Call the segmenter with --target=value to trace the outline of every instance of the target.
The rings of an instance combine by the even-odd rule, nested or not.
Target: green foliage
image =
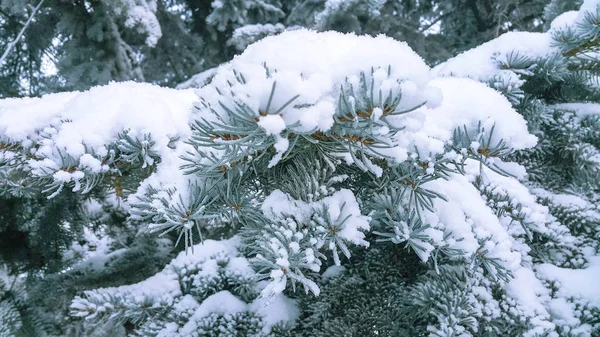
[[[410,254],[400,246],[382,243],[367,250],[356,250],[351,260],[342,267],[337,267],[342,271],[335,276],[322,279],[319,283],[322,289],[320,297],[301,297],[301,308],[305,315],[299,322],[298,333],[303,336],[329,336],[333,335],[350,336],[357,336],[403,335],[418,336],[425,333],[423,326],[414,324],[417,319],[415,311],[410,309],[407,299],[408,288],[414,281],[416,276],[424,271],[425,267],[414,254]]]

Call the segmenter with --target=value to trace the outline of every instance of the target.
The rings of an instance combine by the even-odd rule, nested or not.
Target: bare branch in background
[[[14,46],[16,45],[22,36],[34,17],[37,12],[45,0],[41,0],[35,8],[19,33],[15,39],[7,44],[7,46],[4,52],[0,58],[0,66],[2,66],[5,60]]]

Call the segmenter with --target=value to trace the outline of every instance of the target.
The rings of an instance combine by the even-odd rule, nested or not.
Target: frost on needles
[[[480,336],[494,335],[559,336],[565,331],[589,333],[597,326],[599,298],[581,298],[560,287],[560,275],[598,275],[599,261],[594,249],[555,214],[555,205],[538,199],[542,187],[531,185],[524,165],[515,162],[543,139],[513,107],[524,96],[502,93],[482,82],[516,81],[510,88],[520,88],[522,72],[459,77],[435,77],[427,65],[404,43],[383,36],[373,37],[295,30],[261,40],[218,69],[211,83],[196,91],[179,91],[132,83],[115,83],[82,93],[55,94],[38,99],[11,99],[0,101],[1,160],[0,183],[8,194],[26,196],[44,191],[50,199],[71,191],[89,197],[87,208],[121,208],[128,213],[124,224],[137,236],[166,238],[156,250],[167,250],[172,240],[186,248],[158,272],[138,283],[82,288],[69,306],[71,320],[83,319],[80,328],[90,333],[138,336],[256,336],[317,335],[322,332],[360,335],[362,331],[379,335]],[[93,257],[95,263],[84,260],[65,271],[100,272],[103,267],[136,247],[126,247]],[[365,305],[371,323],[344,330],[343,317],[353,315],[351,307],[346,314],[340,300],[356,306]],[[562,255],[567,248],[578,252],[586,262],[566,270],[563,259],[538,259],[538,251],[549,246],[548,254]],[[581,281],[582,292],[594,286]]]

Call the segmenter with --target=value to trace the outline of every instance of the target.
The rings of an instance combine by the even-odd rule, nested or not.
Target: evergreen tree
[[[171,63],[152,80],[169,85],[186,77],[182,73],[213,67],[244,49],[238,57],[203,76],[213,79],[199,90],[175,90],[135,82],[114,83],[82,92],[56,94],[37,99],[0,99],[0,254],[4,267],[0,281],[0,336],[600,336],[598,200],[598,127],[598,58],[600,6],[597,0],[585,0],[579,10],[555,15],[572,4],[555,0],[545,7],[545,18],[553,20],[546,32],[509,32],[430,69],[408,45],[385,36],[371,37],[376,31],[393,32],[395,25],[385,26],[396,13],[414,13],[413,22],[402,34],[439,22],[444,31],[457,29],[451,11],[440,3],[373,1],[220,1],[211,3],[130,1],[59,3],[69,9],[60,20],[97,24],[98,35],[74,35],[67,48],[100,44],[108,53],[57,51],[65,67],[56,78],[80,74],[70,85],[83,87],[123,75],[120,79],[137,79],[151,66],[150,60],[133,58],[136,50]],[[462,35],[452,39],[450,33],[430,34],[448,38],[448,48],[467,48],[469,43],[460,36],[491,36],[514,28],[543,29],[538,2],[475,2]],[[361,32],[363,36],[292,29],[294,25]],[[167,50],[187,41],[200,42],[176,57]],[[185,32],[187,23],[211,35],[200,40]],[[78,68],[66,64],[84,54],[95,60]],[[39,18],[58,18],[50,7],[43,7]],[[160,42],[157,27],[174,38]],[[216,55],[218,44],[227,45],[228,53]],[[202,56],[188,56],[200,44]],[[135,34],[121,27],[140,27]],[[390,6],[406,6],[394,14]],[[296,24],[303,15],[310,24]],[[508,13],[507,19],[490,13]]]

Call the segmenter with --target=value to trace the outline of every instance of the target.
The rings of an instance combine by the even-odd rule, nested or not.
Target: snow
[[[600,256],[588,256],[589,266],[583,269],[575,269],[563,268],[550,264],[543,264],[536,267],[537,274],[541,279],[553,282],[557,289],[556,293],[550,301],[548,305],[550,312],[558,324],[574,327],[572,333],[581,333],[581,335],[589,335],[593,328],[587,324],[582,324],[580,320],[581,308],[577,308],[575,304],[595,308],[600,308],[600,288],[597,281],[600,280]]]
[[[268,116],[263,116],[259,118],[258,125],[264,129],[267,135],[279,135],[282,131],[286,129],[286,124],[282,117],[278,115],[266,115]]]
[[[577,118],[581,119],[585,118],[589,116],[600,116],[600,104],[591,102],[584,102],[582,103],[565,103],[552,105],[551,107],[557,109],[574,112]]]
[[[238,237],[234,237],[228,240],[219,241],[211,240],[205,240],[201,243],[193,246],[193,249],[187,252],[181,252],[171,263],[175,265],[185,265],[192,264],[198,261],[210,258],[212,256],[223,253],[227,256],[233,256],[237,255],[237,249],[241,243]]]
[[[260,297],[250,304],[250,310],[262,317],[264,325],[262,330],[268,333],[274,324],[284,321],[296,321],[300,316],[300,311],[297,302],[280,293],[268,299]]]
[[[44,177],[50,172],[58,183],[74,181],[77,185],[82,178],[82,174],[103,172],[107,169],[101,165],[100,160],[107,156],[107,146],[116,142],[120,133],[127,132],[129,136],[142,138],[144,134],[150,134],[156,143],[152,149],[164,159],[163,165],[167,165],[175,152],[168,146],[173,139],[186,139],[190,133],[189,121],[192,104],[196,98],[192,90],[178,90],[163,88],[149,84],[130,82],[116,82],[103,86],[98,86],[84,92],[74,92],[48,95],[40,98],[17,98],[0,100],[0,133],[10,141],[31,149],[30,154],[43,160],[28,160],[33,175]],[[62,170],[65,155],[71,157],[77,169],[72,173]],[[31,147],[34,143],[38,145],[37,149]],[[176,159],[178,166],[180,161]]]
[[[94,173],[99,173],[104,171],[108,171],[109,168],[108,165],[103,165],[101,161],[95,158],[91,155],[87,153],[81,156],[79,160],[80,165],[84,168],[86,168],[90,171]]]
[[[63,261],[67,262],[67,265],[71,265],[76,262],[81,262],[71,267],[74,269],[88,269],[101,270],[104,266],[104,264],[109,258],[124,252],[124,250],[118,250],[111,252],[111,246],[114,241],[106,232],[104,227],[99,228],[96,233],[84,226],[83,231],[84,242],[73,242],[70,248],[63,253]],[[95,203],[88,207],[88,212],[92,213],[101,211],[101,205]]]
[[[253,24],[245,25],[234,30],[230,39],[227,44],[235,47],[239,52],[244,51],[249,44],[254,42],[266,36],[273,35],[283,32],[286,28],[285,26],[280,23],[274,24]]]
[[[568,11],[561,14],[554,19],[551,23],[550,30],[548,31],[552,32],[557,31],[571,27],[576,20],[577,20],[579,13],[578,11]]]
[[[142,32],[146,33],[146,46],[154,47],[162,36],[160,24],[156,16],[157,8],[157,0],[127,0],[129,9],[127,9],[125,25],[128,27],[140,26]]]
[[[578,22],[580,22],[584,20],[587,13],[594,15],[600,11],[600,1],[598,0],[584,0],[579,10],[578,16],[576,20]]]
[[[553,299],[549,302],[549,309],[552,316],[562,321],[568,325],[579,325],[579,319],[573,314],[574,308],[574,304],[570,303],[564,298],[557,298]]]
[[[247,309],[247,304],[233,295],[228,291],[221,291],[206,298],[199,307],[196,308],[194,314],[186,324],[178,331],[181,336],[193,335],[194,332],[198,330],[198,326],[197,322],[211,314],[230,315],[246,311]]]
[[[355,196],[351,190],[342,189],[313,202],[307,202],[296,200],[279,190],[273,191],[264,201],[261,207],[264,215],[280,223],[277,234],[268,242],[269,248],[269,253],[274,255],[269,263],[270,269],[270,281],[261,292],[262,296],[266,298],[277,296],[285,289],[288,279],[302,283],[307,291],[312,291],[315,295],[319,295],[320,290],[315,282],[307,278],[300,272],[300,268],[314,272],[319,272],[321,267],[321,258],[316,258],[314,252],[322,249],[332,251],[335,265],[341,264],[339,250],[349,259],[350,255],[347,243],[368,247],[369,243],[365,239],[365,232],[370,229],[370,217],[362,215]],[[301,229],[297,224],[308,224]],[[258,260],[265,260],[261,255]],[[303,246],[303,250],[298,249]]]
[[[220,254],[225,254],[225,256],[237,255],[237,246],[239,243],[239,239],[233,238],[229,240],[221,241],[206,240],[201,244],[195,245],[192,254],[182,252],[174,259],[160,272],[147,279],[135,284],[122,286],[114,288],[102,288],[97,290],[87,291],[85,293],[88,298],[102,298],[108,294],[115,296],[122,296],[132,299],[147,297],[155,298],[157,302],[161,300],[167,303],[173,303],[177,297],[182,295],[178,278],[173,267],[180,270],[188,266],[200,264],[200,272],[204,276],[217,275],[216,268],[216,261],[210,257]],[[90,314],[85,312],[85,306],[91,304],[81,299],[74,302],[75,308],[82,308],[82,314],[84,317]]]
[[[181,89],[198,88],[202,87],[210,82],[214,75],[215,75],[218,68],[214,67],[215,68],[210,68],[199,73],[191,77],[186,81],[177,85],[176,89]]]
[[[357,79],[361,72],[371,73],[372,68],[377,91],[402,90],[403,99],[398,109],[405,109],[426,102],[431,108],[440,102],[439,91],[427,85],[430,79],[429,68],[406,44],[384,36],[372,37],[333,32],[317,33],[306,30],[295,30],[267,37],[249,46],[242,54],[235,57],[231,62],[220,67],[210,85],[197,91],[200,99],[227,121],[227,112],[219,103],[230,105],[231,99],[242,102],[254,110],[267,135],[277,134],[285,130],[297,132],[326,131],[332,127],[339,97],[339,84]],[[385,53],[355,53],[356,49],[371,50],[385,50]],[[280,146],[277,152],[281,155],[288,147]],[[236,74],[241,74],[245,80],[240,81]]]
[[[43,96],[40,98],[12,98],[0,100],[0,134],[14,141],[22,142],[28,139],[29,136],[34,135],[36,130],[41,130],[48,126],[52,121],[56,121],[60,116],[63,110],[65,103],[77,96],[79,92],[67,92]]]
[[[512,247],[510,236],[497,217],[485,203],[474,186],[470,185],[468,178],[460,175],[454,175],[451,179],[447,180],[440,179],[424,184],[424,187],[436,191],[446,197],[447,201],[437,198],[434,202],[435,213],[429,212],[423,215],[426,222],[442,232],[450,232],[455,244],[450,248],[461,249],[467,257],[476,254],[480,247],[479,240],[489,239],[485,248],[488,250],[487,256],[499,259],[506,269],[512,270],[519,266],[521,259],[521,254]]]
[[[364,238],[365,236],[363,232],[370,230],[370,218],[366,216],[361,215],[361,211],[354,195],[351,190],[342,189],[329,197],[323,199],[323,203],[327,209],[332,220],[337,221],[346,220],[338,233],[338,236],[357,245],[368,246],[369,244]]]
[[[157,190],[150,205],[161,215],[161,198],[170,203],[190,200],[188,186],[200,178],[181,174],[182,158],[191,147],[185,143],[192,133],[189,124],[194,119],[230,120],[226,107],[240,101],[254,111],[257,131],[273,139],[275,154],[268,167],[276,166],[290,146],[288,134],[331,130],[334,125],[342,86],[357,87],[362,72],[373,78],[373,91],[403,93],[398,111],[426,104],[408,113],[387,118],[388,125],[377,128],[376,133],[390,142],[390,148],[380,150],[394,161],[425,160],[427,174],[435,173],[432,158],[444,154],[460,160],[464,153],[447,153],[457,127],[475,131],[480,124],[489,133],[493,126],[492,146],[502,140],[510,149],[524,149],[536,146],[537,138],[528,133],[526,121],[503,95],[481,83],[502,75],[518,84],[520,80],[516,72],[500,68],[498,63],[515,50],[534,59],[551,54],[550,33],[509,33],[458,56],[432,70],[405,44],[384,36],[372,37],[330,32],[320,33],[300,29],[264,38],[223,66],[207,72],[183,86],[202,85],[214,75],[211,84],[196,90],[177,90],[130,82],[111,84],[81,92],[50,95],[41,98],[0,100],[0,135],[23,146],[40,159],[27,162],[33,175],[52,177],[57,183],[73,183],[76,192],[87,174],[99,174],[109,170],[102,160],[123,131],[136,138],[150,133],[156,143],[151,150],[161,158],[154,171],[128,199],[131,204],[139,202],[152,187]],[[298,282],[318,296],[320,290],[315,282],[302,274],[301,269],[314,273],[321,272],[325,253],[332,253],[334,265],[322,272],[323,281],[343,273],[339,252],[350,258],[347,243],[368,248],[366,237],[371,221],[354,192],[348,189],[324,190],[307,201],[297,200],[280,190],[272,191],[259,206],[264,216],[273,221],[276,235],[263,243],[272,254],[264,270],[268,279],[258,287],[262,296],[248,304],[228,291],[216,292],[200,302],[183,294],[177,273],[191,273],[194,280],[221,277],[220,269],[235,276],[256,277],[249,260],[239,254],[240,238],[219,241],[207,240],[176,256],[161,272],[137,284],[87,291],[84,298],[78,296],[71,307],[77,316],[92,318],[111,309],[111,296],[123,297],[134,305],[149,298],[194,313],[181,329],[169,324],[164,333],[192,333],[200,321],[212,314],[227,315],[250,311],[262,317],[266,332],[277,322],[301,317],[296,301],[282,295],[289,281]],[[524,231],[513,226],[511,218],[492,209],[473,182],[479,177],[490,191],[509,197],[536,232],[555,234],[554,219],[533,193],[519,181],[527,177],[524,167],[493,158],[495,163],[516,176],[505,177],[469,158],[465,163],[465,174],[451,173],[447,178],[430,181],[418,186],[438,193],[444,198],[434,198],[432,210],[421,209],[424,222],[432,227],[423,232],[429,240],[420,242],[423,250],[416,253],[426,262],[434,250],[444,245],[461,251],[463,258],[473,260],[483,251],[515,276],[504,286],[507,294],[538,329],[553,328],[554,322],[577,325],[571,297],[600,307],[600,257],[588,255],[589,265],[584,269],[568,269],[549,264],[531,266],[530,248],[524,241]],[[575,112],[581,118],[599,113],[598,104],[580,103],[554,106]],[[576,196],[547,193],[555,203],[584,208],[591,206],[585,200]],[[80,266],[99,267],[107,258],[122,251],[108,252],[105,242],[99,255],[88,254]],[[398,225],[398,243],[410,240],[408,224]],[[384,111],[377,106],[369,117],[375,122],[384,119]],[[72,157],[74,170],[62,169],[64,154]],[[552,295],[546,281],[560,282],[556,296]],[[362,163],[380,177],[383,168]],[[475,151],[483,145],[476,139],[469,145]],[[557,26],[573,18],[571,13],[556,22]],[[73,247],[73,253],[86,254],[85,247]],[[345,153],[339,156],[352,164],[353,158]],[[352,97],[351,105],[361,104],[360,97]],[[217,262],[220,257],[228,259],[225,267]],[[327,1],[328,6],[339,6],[340,1]],[[154,165],[153,158],[146,157],[145,164]],[[482,288],[477,289],[480,298],[486,297]],[[393,135],[390,127],[402,129]],[[563,243],[574,239],[566,234]],[[384,51],[359,53],[355,50]],[[223,5],[214,0],[215,8]],[[132,220],[142,219],[134,214]]]
[[[334,265],[329,267],[324,271],[322,275],[321,275],[323,280],[326,280],[340,275],[346,270],[345,267],[341,266]]]
[[[308,217],[310,213],[310,209],[302,202],[293,199],[288,195],[279,190],[274,190],[263,202],[261,206],[261,211],[269,218],[275,218],[284,214],[293,214],[302,218]]]
[[[505,288],[508,295],[518,300],[523,307],[526,315],[531,317],[540,316],[544,318],[548,317],[548,313],[544,304],[544,297],[549,297],[549,290],[544,286],[531,269],[521,267],[514,271],[513,279],[510,282]]]
[[[536,270],[538,275],[544,279],[559,282],[558,296],[567,298],[570,297],[575,297],[583,299],[591,303],[596,307],[600,307],[600,288],[598,285],[600,278],[600,256],[588,256],[589,266],[583,269],[575,269],[563,268],[550,264],[544,264],[537,266]]]
[[[547,207],[539,204],[535,195],[530,191],[528,187],[522,184],[517,177],[503,176],[486,168],[484,171],[485,181],[488,185],[488,189],[494,192],[502,195],[506,195],[513,201],[521,205],[520,213],[524,214],[524,219],[536,232],[543,233],[547,232],[545,224],[553,220]],[[479,168],[474,165],[467,165],[466,170],[473,178],[479,173]],[[513,230],[509,234],[524,234],[518,233]]]
[[[220,106],[233,101],[242,102],[256,113],[257,124],[264,134],[274,138],[277,154],[268,166],[275,166],[289,146],[285,132],[303,132],[326,131],[333,127],[340,85],[359,87],[361,71],[373,78],[374,92],[400,91],[403,97],[398,110],[408,109],[425,102],[423,106],[409,113],[387,118],[389,125],[403,130],[390,137],[391,147],[379,151],[399,163],[418,153],[428,161],[436,154],[445,154],[457,127],[475,131],[480,125],[485,131],[487,140],[493,127],[491,145],[503,142],[511,149],[523,149],[535,146],[537,138],[528,133],[526,121],[500,93],[477,81],[497,74],[498,48],[512,51],[516,45],[531,57],[540,57],[552,52],[548,35],[534,33],[512,33],[466,53],[431,71],[406,45],[382,36],[370,37],[330,32],[322,33],[301,30],[268,37],[254,44],[231,62],[219,68],[210,85],[198,90],[199,98],[207,108],[198,108],[198,114],[210,110],[227,123],[229,113]],[[484,248],[489,258],[497,259],[507,270],[517,270],[529,259],[527,246],[512,236],[524,234],[512,228],[510,218],[500,217],[489,208],[472,182],[483,173],[497,193],[506,194],[521,204],[526,220],[534,222],[536,231],[545,232],[544,223],[551,219],[546,208],[537,204],[535,198],[517,179],[526,177],[524,167],[495,159],[496,164],[514,173],[517,178],[502,177],[488,169],[481,171],[479,162],[467,160],[467,176],[453,174],[447,179],[425,183],[423,187],[438,192],[448,200],[434,199],[434,211],[423,211],[424,221],[432,226],[426,233],[432,242],[419,242],[425,249],[418,253],[425,262],[436,245],[448,244],[450,248],[460,249],[468,259]],[[369,218],[362,215],[355,196],[348,190],[341,190],[313,203],[295,200],[277,189],[269,195],[260,207],[264,215],[272,219],[281,219],[290,216],[300,222],[310,218],[316,211],[325,208],[330,222],[345,220],[332,237],[318,236],[307,239],[316,251],[323,247],[333,251],[335,264],[340,265],[338,249],[348,256],[346,242],[367,246],[363,233],[369,229]],[[271,281],[262,292],[266,297],[283,291],[289,278],[301,280],[303,276],[283,273],[282,268],[291,268],[294,257],[305,244],[291,238],[296,227],[290,228],[290,241],[271,242],[275,256],[272,260]],[[306,251],[307,268],[319,271],[321,263]],[[353,53],[358,48],[365,50],[387,50],[385,54]],[[375,122],[382,118],[383,110],[375,108],[371,117]],[[390,134],[387,126],[376,130],[382,137]],[[381,168],[372,165],[369,169],[377,175],[381,174]],[[316,285],[305,283],[306,287],[319,294]],[[447,77],[457,73],[474,79]],[[354,162],[350,155],[340,154],[349,163]],[[352,96],[351,105],[362,103]],[[432,79],[432,73],[447,76]],[[474,142],[470,145],[476,150],[481,144]],[[329,232],[316,225],[316,231]],[[476,58],[490,61],[475,62]],[[445,243],[444,233],[450,234]],[[433,172],[431,164],[427,172]]]
[[[273,191],[263,202],[262,209],[266,216],[275,218],[284,215],[293,216],[301,222],[310,217],[314,211],[325,207],[332,222],[336,222],[345,219],[337,234],[341,238],[358,245],[368,246],[368,242],[364,240],[364,232],[370,228],[369,224],[370,218],[361,214],[360,208],[352,191],[345,189],[341,189],[330,196],[313,203],[306,203],[298,200],[294,200],[289,196],[279,190]]]
[[[580,307],[600,308],[600,259],[591,247],[580,250],[590,263],[583,269],[562,268],[549,263],[533,264],[529,255],[529,244],[516,236],[523,236],[522,230],[514,226],[510,218],[488,214],[485,205],[478,205],[477,194],[464,187],[460,187],[455,176],[448,181],[428,183],[427,187],[441,192],[447,197],[449,206],[441,201],[435,203],[435,214],[427,214],[429,221],[439,230],[451,230],[453,238],[464,238],[456,247],[469,251],[475,248],[476,238],[489,235],[494,246],[492,252],[503,261],[503,265],[512,271],[513,279],[505,285],[506,295],[516,301],[519,314],[530,319],[534,328],[525,335],[532,336],[542,333],[558,337],[557,331],[584,336],[591,335],[592,327],[584,322]],[[420,153],[440,153],[452,124],[465,123],[460,120],[479,108],[486,112],[480,115],[488,130],[491,122],[485,120],[486,115],[497,124],[498,137],[507,140],[512,148],[526,148],[535,145],[535,137],[527,135],[525,120],[506,112],[510,109],[494,109],[509,102],[480,102],[494,97],[480,89],[470,88],[469,83],[451,82],[438,84],[436,78],[430,84],[441,89],[445,99],[437,109],[418,110],[402,122],[406,128],[401,135],[405,147],[415,145]],[[520,55],[532,60],[551,56],[560,51],[553,46],[552,37],[558,30],[578,28],[576,24],[582,21],[586,10],[595,13],[598,8],[599,0],[585,1],[580,11],[567,12],[556,18],[547,33],[510,32],[450,59],[434,68],[431,73],[442,78],[468,78],[493,85],[500,82],[508,84],[507,90],[518,89],[523,83],[521,76],[528,73],[529,69],[505,69],[508,60]],[[504,177],[487,169],[483,170],[482,178],[490,191],[504,195],[521,206],[519,210],[534,231],[560,237],[560,244],[569,246],[581,239],[571,235],[566,227],[557,223],[547,208],[538,203],[537,197],[549,199],[552,204],[557,204],[595,219],[595,212],[590,209],[596,207],[581,197],[569,194],[555,194],[545,190],[524,185],[518,180],[527,178],[524,168],[514,164],[498,163],[500,167],[509,169],[517,177]],[[591,102],[556,104],[549,107],[573,112],[578,120],[597,115],[600,111],[599,105]],[[458,113],[446,115],[451,102],[459,106],[471,103],[474,105]],[[467,175],[464,179],[472,179],[478,175],[479,167],[468,164],[466,168]],[[474,213],[479,220],[463,220],[462,213],[471,219]]]
[[[464,52],[435,67],[432,72],[438,76],[468,77],[483,82],[487,82],[495,76],[512,78],[514,75],[513,71],[508,69],[500,69],[494,58],[501,60],[510,55],[519,54],[533,59],[540,58],[550,55],[556,51],[552,44],[552,38],[550,34],[546,33],[522,32],[507,32],[494,39],[479,46]]]
[[[522,116],[516,112],[509,102],[501,94],[481,83],[469,79],[448,77],[434,79],[430,84],[440,90],[444,98],[438,107],[431,109],[423,108],[415,111],[399,120],[398,124],[406,128],[397,134],[396,138],[400,146],[408,150],[416,148],[420,154],[430,154],[443,153],[445,144],[452,139],[453,133],[456,128],[466,126],[470,129],[475,128],[480,121],[486,130],[490,130],[494,125],[494,134],[491,143],[495,145],[500,140],[506,141],[507,146],[516,149],[522,149],[532,147],[537,143],[536,137],[528,133],[526,122]]]
[[[91,319],[100,314],[114,309],[112,302],[116,300],[120,304],[125,303],[132,306],[136,306],[149,299],[153,306],[162,305],[173,306],[173,310],[180,312],[190,312],[192,317],[182,326],[172,324],[165,326],[160,333],[165,336],[187,336],[196,330],[200,321],[212,314],[223,315],[231,315],[242,312],[254,312],[262,318],[264,332],[268,333],[273,325],[279,322],[297,319],[300,315],[298,304],[293,300],[282,294],[278,294],[268,298],[258,298],[251,303],[247,303],[225,290],[212,294],[200,302],[190,295],[183,295],[178,273],[184,274],[191,280],[200,277],[200,279],[222,277],[218,269],[217,259],[227,258],[228,262],[224,272],[252,278],[255,274],[247,259],[238,255],[240,240],[237,236],[230,239],[218,241],[206,240],[202,243],[194,246],[191,251],[179,253],[162,271],[139,283],[112,288],[103,288],[84,292],[85,298],[76,297],[71,306],[72,314],[76,316]]]
[[[554,203],[560,204],[566,206],[573,206],[578,207],[583,209],[589,206],[589,203],[585,200],[575,195],[567,194],[555,194],[551,196],[551,198]]]

